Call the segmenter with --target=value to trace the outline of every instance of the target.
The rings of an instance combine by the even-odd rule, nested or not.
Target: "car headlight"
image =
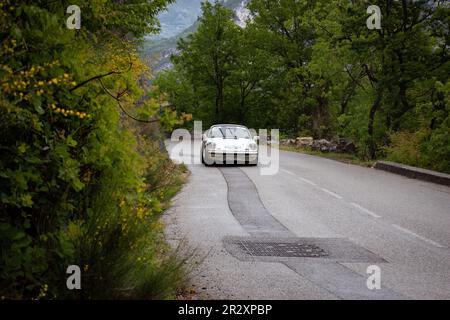
[[[216,149],[216,144],[213,142],[209,142],[206,144],[206,148],[209,150],[213,150]]]
[[[257,149],[257,144],[255,143],[250,143],[249,145],[249,149],[253,151],[256,151]]]

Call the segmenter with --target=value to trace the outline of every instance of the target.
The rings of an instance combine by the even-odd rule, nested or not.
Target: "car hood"
[[[208,139],[208,142],[212,142],[216,144],[216,149],[227,150],[244,150],[249,149],[249,145],[255,142],[251,139],[246,139],[242,138],[236,139],[210,138],[212,139]]]

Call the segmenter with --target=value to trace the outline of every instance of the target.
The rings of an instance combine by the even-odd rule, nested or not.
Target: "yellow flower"
[[[40,289],[39,296],[38,294],[38,299],[43,298],[47,295],[48,287],[47,283],[46,285],[45,283]]]
[[[144,208],[140,207],[139,207],[137,211],[137,216],[139,219],[143,219],[144,218],[144,214],[145,212]]]
[[[22,144],[18,146],[18,149],[19,153],[23,154],[27,151],[28,147],[25,143],[22,143]]]

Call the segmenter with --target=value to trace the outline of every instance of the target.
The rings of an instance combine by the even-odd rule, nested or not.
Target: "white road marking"
[[[280,169],[281,171],[293,176],[297,176],[295,174],[290,171],[284,169]]]
[[[282,171],[290,175],[295,177],[304,182],[313,186],[317,186],[318,185],[313,182],[309,180],[298,176],[292,172],[284,169],[279,169]]]
[[[304,182],[313,186],[317,186],[318,185],[313,182],[307,179],[300,177],[298,177],[300,180]]]
[[[327,189],[323,188],[321,188],[321,190],[338,199],[344,199],[341,196]]]
[[[381,216],[367,209],[356,203],[352,202],[349,204],[356,208],[362,211],[375,218],[381,218]]]
[[[417,234],[407,229],[395,224],[392,224],[393,227],[408,234],[417,238],[421,240],[439,248],[444,248],[446,247],[434,241]]]

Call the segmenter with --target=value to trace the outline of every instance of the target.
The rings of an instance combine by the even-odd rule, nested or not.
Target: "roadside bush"
[[[66,30],[64,12],[57,3],[0,0],[0,8],[0,169],[0,295],[1,299],[118,298],[171,298],[183,276],[181,268],[183,261],[169,254],[158,218],[182,182],[182,168],[173,166],[163,151],[153,148],[157,143],[141,135],[125,113],[149,119],[158,117],[155,103],[144,103],[137,108],[137,101],[147,93],[137,83],[148,75],[148,70],[136,54],[136,40],[125,40],[124,34],[143,35],[155,21],[154,17],[168,1],[142,1],[142,14],[148,13],[147,19],[129,14],[115,18],[114,26],[121,25],[122,29],[99,28],[104,14],[113,9],[122,12],[121,4],[107,1],[100,6],[79,1],[90,21],[78,32]],[[69,291],[66,286],[68,265],[79,265],[82,270],[82,290]],[[160,176],[160,169],[172,166],[162,185],[154,178]],[[168,123],[177,122],[166,116]]]
[[[446,132],[443,130],[434,130],[433,132],[421,131],[412,133],[408,132],[398,132],[391,135],[391,144],[384,149],[387,155],[386,159],[392,161],[401,163],[413,166],[427,168],[433,170],[450,173],[450,132]]]
[[[391,161],[402,163],[414,166],[424,165],[425,160],[420,152],[420,145],[422,138],[415,133],[405,132],[398,132],[390,135],[391,142],[390,146],[386,147],[385,151],[387,155],[387,159]]]

